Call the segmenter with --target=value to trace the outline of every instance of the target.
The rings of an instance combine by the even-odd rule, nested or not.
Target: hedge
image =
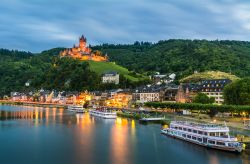
[[[160,102],[148,102],[144,104],[148,107],[158,108],[162,108],[179,109],[199,110],[205,110],[203,111],[210,110],[216,110],[220,112],[246,112],[250,113],[250,106],[246,106],[240,105],[242,106],[232,105],[219,105],[207,104],[189,103],[178,103]]]

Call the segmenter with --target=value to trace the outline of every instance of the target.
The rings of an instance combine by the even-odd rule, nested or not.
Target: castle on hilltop
[[[106,55],[101,55],[103,54],[99,51],[92,51],[87,45],[87,38],[82,35],[79,39],[79,44],[78,46],[74,45],[73,48],[67,49],[61,52],[60,53],[60,57],[69,57],[82,60],[102,61],[108,61],[108,56]]]

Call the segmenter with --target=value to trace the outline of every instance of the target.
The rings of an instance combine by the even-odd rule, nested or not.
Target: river
[[[160,134],[161,125],[155,124],[142,125],[135,120],[120,118],[113,120],[107,120],[99,118],[91,117],[88,113],[84,114],[75,114],[63,109],[57,108],[46,108],[15,106],[5,106],[1,105],[0,111],[8,111],[12,112],[12,119],[2,119],[0,122],[0,164],[84,164],[149,164],[176,163],[180,164],[184,163],[191,164],[248,164],[250,160],[250,156],[244,153],[240,154],[236,154],[217,150],[209,149],[195,145],[176,139],[171,138]]]

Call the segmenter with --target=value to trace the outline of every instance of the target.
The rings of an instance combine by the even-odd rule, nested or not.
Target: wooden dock
[[[152,122],[165,120],[165,117],[151,117],[147,118],[143,118],[138,121],[147,122]]]

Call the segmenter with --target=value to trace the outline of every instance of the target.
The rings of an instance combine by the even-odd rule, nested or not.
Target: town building
[[[160,74],[158,71],[156,74],[151,77],[152,80],[154,84],[159,84],[157,85],[164,84],[169,84],[175,80],[176,75],[174,73],[170,74]]]
[[[183,83],[179,85],[175,100],[177,101],[175,102],[184,103],[188,103],[192,102],[197,93],[200,91],[200,85],[195,83]]]
[[[215,103],[218,104],[222,104],[224,102],[223,95],[223,90],[226,85],[232,82],[231,80],[227,79],[218,79],[214,80],[205,80],[201,81],[200,86],[200,91],[203,93],[207,94],[208,97],[214,97],[215,99]]]
[[[67,49],[61,52],[60,53],[60,57],[69,57],[82,60],[103,61],[108,61],[108,56],[106,55],[101,55],[103,54],[99,51],[92,51],[92,49],[88,46],[87,45],[87,38],[82,35],[79,39],[79,44],[78,46],[74,45],[73,48]]]
[[[168,84],[170,85],[166,85],[163,90],[164,90],[163,101],[174,101],[172,102],[176,101],[176,97],[179,87],[178,85],[172,84]]]
[[[116,72],[106,72],[108,73],[104,73],[102,76],[102,83],[110,83],[119,84],[119,74]]]
[[[116,107],[120,108],[129,107],[130,105],[130,103],[132,99],[132,94],[126,92],[120,91],[122,92],[118,92],[110,98],[105,101],[105,105],[111,107]]]
[[[163,93],[163,92],[160,87],[153,85],[154,86],[149,85],[147,86],[143,86],[136,88],[132,94],[132,100],[135,102],[141,103],[157,101],[162,101]]]

